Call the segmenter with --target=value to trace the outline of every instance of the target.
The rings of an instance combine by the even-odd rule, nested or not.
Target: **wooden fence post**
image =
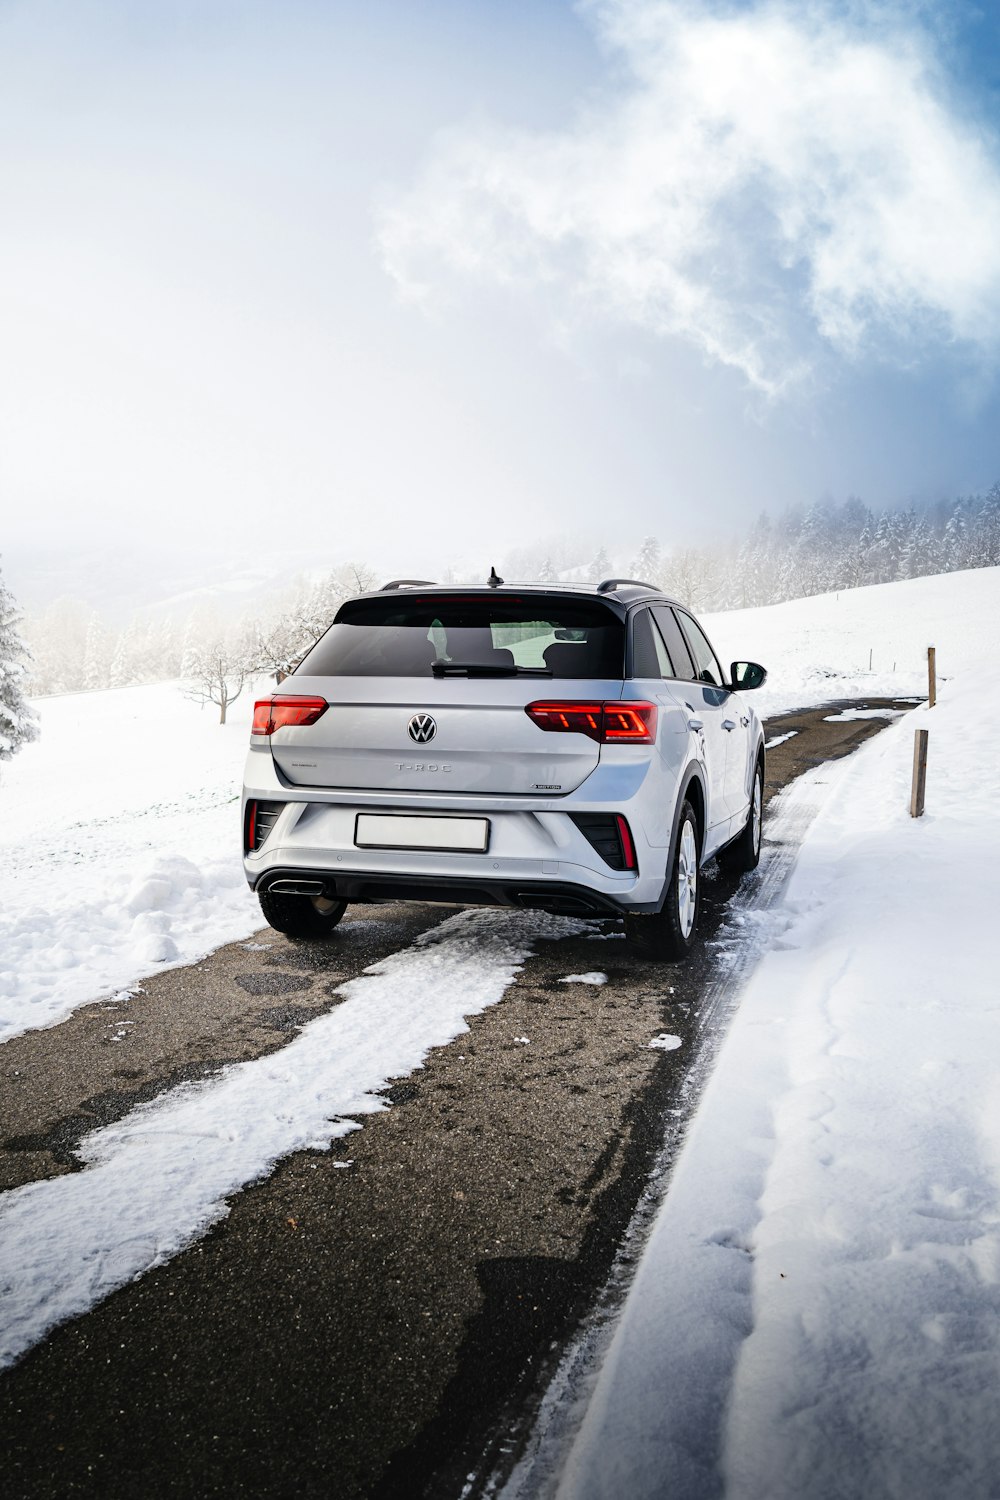
[[[931,645],[928,649],[928,708],[934,708],[936,701],[936,648]]]
[[[919,817],[924,813],[929,731],[925,729],[916,729],[915,734],[913,768],[910,807],[910,817]]]

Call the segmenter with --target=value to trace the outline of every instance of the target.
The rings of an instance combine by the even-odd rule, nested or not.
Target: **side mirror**
[[[764,668],[755,662],[743,662],[731,663],[731,680],[733,689],[737,691],[745,691],[760,688],[764,683],[768,674]]]

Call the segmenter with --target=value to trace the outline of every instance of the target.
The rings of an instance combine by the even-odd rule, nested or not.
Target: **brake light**
[[[276,695],[267,700],[260,700],[255,703],[252,734],[269,736],[282,727],[305,727],[316,723],[329,706],[326,700],[319,697],[291,695]]]
[[[538,727],[547,732],[581,733],[601,743],[621,743],[652,744],[655,740],[658,710],[654,704],[644,701],[622,701],[600,702],[567,700],[553,701],[545,700],[526,705],[526,713]]]

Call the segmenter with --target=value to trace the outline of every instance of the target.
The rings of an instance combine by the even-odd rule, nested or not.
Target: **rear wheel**
[[[264,917],[272,928],[291,937],[314,939],[325,937],[334,929],[344,914],[347,903],[321,896],[286,894],[264,891],[259,893],[259,901]]]
[[[653,914],[626,914],[625,927],[627,938],[639,949],[655,957],[678,959],[685,957],[693,945],[695,936],[699,901],[699,846],[697,818],[692,805],[686,800],[682,807],[677,833],[671,873],[662,910]]]
[[[747,823],[739,837],[719,853],[718,862],[723,869],[734,874],[746,873],[756,868],[760,857],[762,832],[763,790],[763,763],[758,759],[756,766]]]

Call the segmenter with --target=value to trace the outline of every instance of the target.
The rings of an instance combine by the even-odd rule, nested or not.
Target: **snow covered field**
[[[165,966],[194,961],[221,944],[248,935],[262,925],[258,906],[246,887],[240,856],[239,801],[241,776],[252,715],[253,693],[246,694],[231,708],[228,724],[219,726],[217,709],[201,709],[184,697],[178,684],[169,683],[37,700],[42,737],[0,770],[0,1042],[29,1028],[52,1025],[83,1004],[127,986]]]
[[[995,569],[981,569],[822,595],[768,607],[703,616],[705,626],[725,667],[734,659],[755,659],[768,668],[768,680],[752,699],[761,717],[838,698],[925,696],[927,691],[926,647],[937,647],[939,682],[990,657],[996,651],[1000,592]]]
[[[946,678],[935,710],[919,709],[842,764],[813,773],[824,806],[806,838],[786,895],[771,917],[765,947],[702,1100],[570,1452],[534,1452],[506,1493],[557,1493],[562,1499],[726,1496],[730,1500],[824,1500],[861,1496],[967,1500],[1000,1494],[1000,1429],[995,1416],[1000,1367],[1000,999],[993,938],[1000,899],[1000,569],[874,589],[713,621],[716,637],[747,624],[751,654],[779,663],[777,643],[786,628],[800,667],[775,671],[774,693],[784,704],[801,689],[804,641],[824,660],[839,615],[845,659],[875,637],[912,657],[933,642]],[[929,809],[920,821],[907,814],[915,726],[930,729]]]

